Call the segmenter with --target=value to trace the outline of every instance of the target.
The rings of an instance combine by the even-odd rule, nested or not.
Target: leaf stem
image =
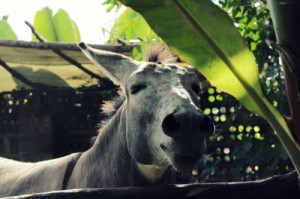
[[[299,87],[299,83],[297,79],[299,63],[296,58],[295,54],[290,50],[284,46],[281,45],[271,41],[267,41],[268,45],[269,45],[280,53],[280,57],[282,58],[285,84],[287,94],[288,102],[290,113],[290,117],[287,117],[287,121],[289,128],[297,143],[299,147],[300,145],[300,110]]]

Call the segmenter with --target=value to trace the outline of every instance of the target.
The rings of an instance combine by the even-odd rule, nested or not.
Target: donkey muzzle
[[[179,109],[165,117],[162,123],[162,127],[163,131],[166,135],[170,137],[177,138],[184,137],[192,135],[201,135],[205,136],[212,135],[214,131],[214,125],[211,119],[200,111],[184,111],[183,109]]]
[[[167,135],[170,139],[168,141],[160,143],[161,148],[167,156],[171,164],[175,169],[179,171],[183,171],[192,169],[201,158],[204,152],[206,147],[205,138],[213,134],[214,130],[214,125],[210,118],[202,113],[203,112],[197,110],[193,111],[186,111],[182,109],[179,109],[168,115],[164,119],[162,123],[162,129],[165,135]]]

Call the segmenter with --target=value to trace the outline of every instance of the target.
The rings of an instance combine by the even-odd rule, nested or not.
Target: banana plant
[[[16,40],[18,39],[17,36],[11,27],[8,23],[7,21],[8,17],[6,16],[4,16],[0,21],[0,39],[7,39]]]
[[[48,41],[52,42],[54,41],[63,42],[76,43],[80,41],[80,34],[76,23],[72,20],[71,19],[66,11],[60,8],[54,16],[50,8],[46,7],[41,10],[37,11],[34,17],[34,20],[33,25],[36,31],[43,37]],[[37,41],[36,37],[33,34],[32,39],[33,41]]]
[[[119,38],[123,38],[127,41],[129,42],[131,38],[139,39],[143,41],[152,40],[150,39],[158,38],[148,25],[146,21],[141,17],[141,15],[129,8],[126,8],[122,14],[118,17],[114,25],[111,30],[111,35],[109,39],[109,42],[114,42]]]
[[[161,37],[180,58],[199,69],[202,74],[217,88],[232,95],[243,103],[247,109],[266,119],[272,127],[285,148],[299,175],[300,175],[300,142],[297,143],[295,134],[299,135],[300,132],[293,132],[285,119],[289,117],[283,115],[268,101],[261,88],[258,73],[258,68],[253,55],[249,49],[228,15],[210,0],[141,0],[137,1],[133,0],[119,0],[123,4],[130,7],[142,15],[157,35]]]

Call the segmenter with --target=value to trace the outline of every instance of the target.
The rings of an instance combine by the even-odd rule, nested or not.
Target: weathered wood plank
[[[187,198],[192,199],[196,198],[207,199],[224,199],[228,198],[233,199],[251,199],[255,198],[290,199],[299,199],[300,195],[300,190],[296,171],[285,175],[273,177],[258,181],[248,182],[217,183],[207,183],[183,185],[165,185],[145,187],[135,187],[113,188],[85,189],[78,189],[34,194],[11,197],[7,197],[6,199],[70,199],[76,198],[77,199],[117,199],[126,198],[135,199],[139,198],[146,199],[182,199]]]
[[[97,78],[93,78],[85,72],[79,69],[52,51],[53,49],[58,50],[79,63],[85,68],[97,75],[101,75],[96,66],[91,63],[81,52],[76,44],[58,43],[43,43],[22,41],[6,40],[0,40],[0,59],[2,60],[12,69],[34,83],[38,83],[50,86],[78,88],[84,86],[90,86],[98,84]],[[0,65],[0,93],[22,88],[30,89],[30,87],[11,75],[11,74]],[[139,45],[90,45],[96,48],[126,54],[130,54],[133,48]]]
[[[67,55],[71,57],[77,61],[83,64],[90,63],[90,61],[83,55],[79,49],[76,44],[60,43],[48,43],[30,42],[24,41],[4,40],[0,40],[0,58],[8,63],[30,64],[39,65],[68,65],[70,64],[54,53],[51,49],[55,49],[60,50]],[[111,51],[126,54],[130,53],[134,47],[136,47],[139,45],[90,45],[99,49]]]

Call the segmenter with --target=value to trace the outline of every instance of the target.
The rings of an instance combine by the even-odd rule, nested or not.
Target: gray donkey
[[[92,147],[85,152],[71,154],[67,156],[55,159],[33,163],[20,162],[0,157],[0,197],[40,192],[78,188],[122,187],[129,186],[143,186],[164,183],[168,169],[172,168],[180,172],[191,170],[200,159],[206,147],[205,138],[214,132],[214,125],[208,116],[204,115],[199,106],[199,94],[202,90],[201,83],[203,78],[193,67],[182,67],[172,64],[164,63],[159,60],[162,51],[156,51],[147,62],[139,62],[120,54],[98,50],[84,44],[80,42],[79,46],[84,54],[104,72],[115,84],[119,85],[124,94],[124,99],[120,104],[113,116],[103,125]],[[150,62],[154,60],[158,62]]]

